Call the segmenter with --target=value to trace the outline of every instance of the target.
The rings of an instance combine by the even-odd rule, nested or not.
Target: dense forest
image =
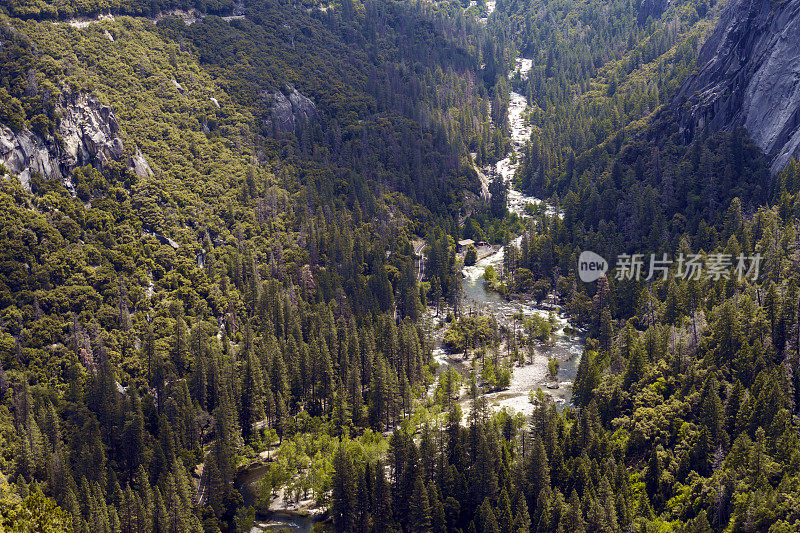
[[[81,27],[28,18],[2,20],[2,121],[12,132],[29,129],[43,138],[59,137],[59,97],[89,90],[114,107],[127,153],[146,153],[152,175],[139,176],[120,163],[74,168],[68,183],[34,174],[25,187],[3,169],[4,222],[2,352],[4,515],[6,530],[138,531],[233,530],[254,519],[234,484],[238,471],[266,448],[292,458],[283,475],[268,476],[275,490],[290,482],[330,506],[336,438],[351,435],[383,447],[384,433],[409,416],[436,370],[430,364],[430,341],[417,324],[429,292],[418,284],[417,256],[409,239],[437,224],[457,232],[462,192],[479,189],[469,151],[481,161],[499,157],[505,145],[502,129],[490,128],[489,103],[496,90],[482,82],[483,33],[459,11],[425,12],[399,3],[355,5],[310,13],[280,3],[253,6],[247,19],[230,22],[211,16],[191,26],[169,16],[158,23],[126,17]],[[290,129],[277,130],[269,97],[294,90],[313,101],[314,115]],[[452,293],[456,274],[450,237],[440,237],[448,269],[431,295],[445,301]],[[269,491],[254,506],[267,509]],[[314,469],[300,460],[306,453],[313,458]]]
[[[722,6],[698,0],[672,2],[661,12],[648,2],[548,0],[457,3],[342,0],[330,5],[263,0],[248,2],[90,2],[37,0],[0,5],[0,124],[6,138],[28,132],[64,153],[63,102],[87,92],[114,111],[123,154],[113,161],[76,165],[64,181],[34,172],[25,181],[0,165],[0,531],[159,533],[250,531],[280,506],[315,508],[313,529],[338,531],[587,532],[787,532],[800,530],[800,290],[797,218],[800,214],[800,166],[793,162],[776,177],[744,129],[686,137],[669,102],[696,64],[697,51]],[[507,389],[514,373],[555,342],[555,314],[506,317],[466,309],[461,267],[477,262],[477,248],[458,245],[461,238],[503,246],[503,263],[482,273],[486,286],[509,300],[552,301],[584,341],[569,403],[557,403],[547,390],[530,389],[531,416],[491,406],[488,394]],[[610,260],[624,253],[698,255],[707,267],[715,256],[762,257],[759,274],[637,279],[608,275],[589,285],[578,280],[576,267],[581,250],[592,250]],[[487,186],[480,172],[506,157],[521,160],[513,182],[520,191],[548,199],[549,207],[528,205],[524,218],[506,209],[506,184],[495,175]],[[531,137],[514,152],[507,112],[512,90],[525,96]],[[458,372],[434,355],[444,350],[463,364]],[[547,360],[549,381],[558,376],[558,359]],[[532,61],[529,74],[514,68],[521,57]],[[125,162],[146,159],[146,173]],[[255,485],[241,481],[259,471]]]
[[[25,19],[49,19],[53,20],[111,14],[116,15],[147,16],[155,16],[167,10],[195,10],[200,12],[220,15],[233,13],[237,6],[235,0],[189,1],[174,1],[170,0],[158,1],[117,0],[110,1],[102,0],[57,0],[52,2],[41,0],[10,0],[4,7],[10,15]]]

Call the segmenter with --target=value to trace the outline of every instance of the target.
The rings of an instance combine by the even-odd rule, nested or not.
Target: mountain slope
[[[727,130],[740,126],[746,127],[755,142],[771,157],[771,170],[778,173],[793,157],[800,155],[800,1],[735,0],[725,9],[715,30],[702,48],[698,62],[699,71],[685,83],[675,99],[675,105],[680,107],[681,121],[688,138],[707,127],[710,131]]]
[[[414,323],[424,309],[425,287],[417,281],[418,263],[409,237],[433,226],[434,216],[456,232],[462,191],[479,185],[468,159],[470,152],[493,153],[486,145],[502,147],[488,117],[488,91],[479,75],[479,39],[457,34],[449,17],[402,3],[377,1],[311,10],[277,1],[250,2],[245,20],[209,16],[191,26],[179,18],[104,17],[78,24],[55,22],[35,14],[15,19],[0,12],[0,531],[166,531],[163,500],[168,502],[172,531],[247,531],[233,515],[244,512],[236,477],[270,442],[287,442],[296,431],[285,424],[294,414],[332,421],[335,409],[360,428],[384,431],[400,423],[416,395],[432,380],[429,343]],[[434,298],[449,299],[457,286],[454,239],[439,231],[443,259]],[[331,480],[332,447],[315,491],[327,501]],[[154,502],[133,510],[132,501]]]

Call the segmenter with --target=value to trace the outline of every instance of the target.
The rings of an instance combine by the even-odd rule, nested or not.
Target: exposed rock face
[[[262,96],[266,105],[269,109],[269,114],[265,122],[265,126],[279,136],[296,132],[297,126],[308,122],[316,116],[317,112],[316,106],[310,99],[299,92],[293,86],[286,86],[288,97],[279,91],[272,93],[265,91]]]
[[[749,132],[755,143],[771,157],[772,172],[779,172],[791,158],[800,156],[800,0],[732,0],[722,14],[715,30],[702,48],[698,62],[699,71],[685,82],[674,102],[674,106],[683,106],[681,121],[688,139],[706,127],[713,131],[744,126]]]
[[[61,179],[70,187],[69,175],[72,169],[78,166],[92,164],[101,168],[113,160],[119,160],[123,154],[123,144],[118,135],[119,126],[112,109],[98,101],[94,96],[84,92],[76,94],[61,94],[58,109],[61,117],[57,130],[62,142],[50,136],[44,139],[27,129],[15,133],[9,128],[0,124],[0,161],[13,173],[18,175],[23,184],[27,187],[32,172],[38,172],[49,179]]]
[[[130,158],[129,163],[129,168],[140,178],[144,178],[149,176],[153,174],[151,169],[149,165],[141,152],[137,148],[136,154]]]

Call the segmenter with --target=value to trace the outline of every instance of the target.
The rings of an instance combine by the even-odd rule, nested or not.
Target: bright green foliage
[[[14,176],[0,181],[0,468],[14,483],[2,479],[2,528],[9,531],[162,532],[245,530],[276,501],[312,499],[330,512],[332,528],[343,531],[789,531],[798,529],[798,438],[796,414],[800,399],[797,251],[800,173],[795,162],[773,181],[763,156],[742,131],[715,133],[687,144],[671,109],[658,111],[692,69],[700,34],[714,14],[705,2],[679,2],[651,21],[636,2],[501,2],[485,28],[455,5],[345,0],[324,11],[309,3],[247,2],[245,19],[229,21],[211,15],[190,25],[173,16],[157,22],[122,15],[153,15],[166,8],[195,8],[204,13],[229,14],[232,2],[143,4],[125,0],[110,3],[18,1],[5,4],[0,19],[0,124],[46,137],[56,133],[58,95],[88,91],[115,109],[126,154],[120,163],[73,169],[74,194],[60,182],[33,175],[27,191]],[[588,338],[573,384],[573,406],[560,409],[539,393],[530,419],[492,412],[483,392],[507,386],[518,348],[553,342],[554,321],[536,315],[506,327],[463,306],[455,242],[461,238],[507,243],[519,232],[522,240],[505,248],[502,274],[487,269],[485,279],[495,290],[543,301],[553,294]],[[763,254],[762,278],[630,281],[602,278],[592,286],[578,282],[574,265],[582,248],[610,257],[626,252]],[[507,105],[511,87],[527,94],[533,131],[516,180],[523,189],[552,198],[563,217],[533,208],[525,221],[506,213],[502,181],[494,179],[489,206],[468,201],[480,188],[472,163],[491,164],[508,152]],[[443,343],[454,354],[474,355],[469,414],[461,425],[460,374],[441,373],[432,404],[422,402],[432,377],[431,340],[420,325],[425,303],[454,314]],[[313,100],[318,115],[286,132],[270,126],[273,108],[265,93],[290,92],[288,84]],[[240,481],[265,451],[271,457],[254,499]],[[506,69],[520,52],[534,61],[530,77],[505,79]],[[109,11],[118,18],[77,27],[50,20]],[[139,179],[124,164],[140,149],[155,173]]]

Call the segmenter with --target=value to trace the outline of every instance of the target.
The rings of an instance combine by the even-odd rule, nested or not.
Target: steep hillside
[[[715,30],[703,46],[698,61],[698,72],[685,82],[674,102],[688,138],[704,130],[729,130],[743,125],[754,141],[771,159],[771,170],[775,173],[784,168],[791,158],[800,156],[800,1],[734,0],[725,9]]]
[[[499,40],[512,26],[515,49],[532,61],[531,75],[525,80],[512,80],[519,91],[526,95],[531,108],[530,117],[532,136],[516,178],[519,187],[541,197],[564,193],[577,182],[586,170],[597,175],[608,169],[614,150],[618,150],[633,128],[642,125],[659,106],[669,101],[692,70],[702,36],[711,24],[716,11],[715,2],[697,1],[669,2],[662,1],[634,3],[621,1],[559,2],[548,0],[521,2],[512,0],[498,7],[510,18],[504,27],[497,29]],[[610,150],[602,146],[607,142],[612,146]]]
[[[75,17],[91,17],[99,14],[145,16],[155,16],[163,12],[170,10],[182,13],[190,11],[196,13],[230,14],[237,9],[237,3],[233,0],[113,0],[109,1],[99,0],[9,0],[0,7],[0,11],[15,17],[30,19],[71,19]]]
[[[443,2],[379,0],[249,0],[13,0],[0,5],[0,532],[145,533],[263,533],[279,509],[305,530],[342,532],[697,533],[800,531],[800,237],[800,164],[771,177],[768,158],[742,127],[754,122],[777,143],[791,144],[792,114],[764,95],[776,91],[791,101],[795,3],[735,3],[712,36],[722,6],[711,0],[516,0]],[[630,265],[584,284],[577,257],[590,250],[621,267],[627,252]],[[764,108],[712,129],[739,85]],[[707,110],[691,85],[729,79]],[[490,183],[491,202],[480,199],[475,167],[502,168]],[[516,167],[515,185],[550,202],[505,190],[507,170]],[[689,113],[684,122],[671,105],[682,86]],[[747,65],[761,54],[769,72]]]
[[[430,346],[417,325],[430,285],[418,283],[418,253],[409,240],[440,223],[456,232],[464,190],[478,188],[469,153],[496,158],[504,143],[490,126],[488,99],[494,88],[481,81],[479,38],[449,14],[397,2],[368,2],[321,9],[268,1],[250,3],[246,17],[228,20],[210,15],[190,25],[179,17],[146,18],[120,15],[64,24],[33,11],[18,19],[0,13],[0,491],[0,530],[41,530],[85,532],[239,530],[234,515],[249,512],[235,486],[236,474],[268,447],[299,434],[320,433],[337,412],[355,424],[337,436],[379,433],[398,424],[431,381]],[[453,238],[440,232],[448,267],[436,281],[435,298],[450,299],[456,286]],[[313,494],[326,506],[330,496],[332,447],[316,460]],[[42,9],[56,4],[19,2]],[[269,492],[259,502],[269,506]]]

